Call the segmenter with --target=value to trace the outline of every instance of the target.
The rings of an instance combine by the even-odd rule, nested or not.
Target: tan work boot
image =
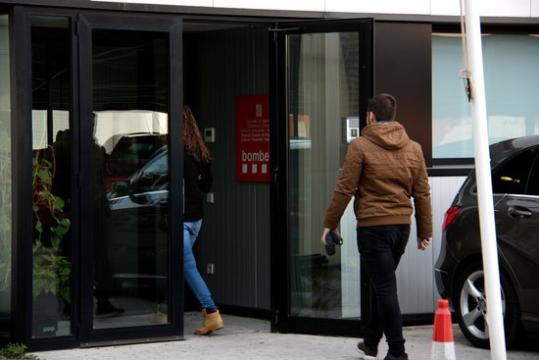
[[[222,319],[218,310],[212,313],[207,314],[205,309],[202,311],[203,317],[203,322],[201,327],[195,330],[195,335],[207,335],[214,331],[222,329],[224,327],[224,323]]]

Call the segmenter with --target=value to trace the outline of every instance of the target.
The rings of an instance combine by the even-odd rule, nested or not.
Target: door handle
[[[532,213],[529,209],[517,207],[509,207],[508,212],[511,217],[522,218],[532,217]]]

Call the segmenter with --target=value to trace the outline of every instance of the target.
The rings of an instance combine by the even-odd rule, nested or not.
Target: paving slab
[[[192,331],[200,324],[201,316],[197,313],[185,313],[185,340],[165,342],[54,351],[33,353],[45,360],[128,360],[176,360],[180,359],[225,360],[324,360],[335,359],[348,360],[359,359],[359,354],[356,349],[358,338],[271,333],[269,321],[224,315],[225,328],[210,336],[204,337],[192,335]],[[431,360],[432,326],[404,327],[407,351],[411,360]],[[491,359],[489,350],[473,348],[454,325],[456,358],[460,360],[472,360]],[[539,347],[532,344],[529,349],[508,351],[507,360],[539,359]],[[383,359],[387,348],[385,342],[381,345],[379,358]]]

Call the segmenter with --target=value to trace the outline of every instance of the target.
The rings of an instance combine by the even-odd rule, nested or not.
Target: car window
[[[539,195],[539,157],[536,157],[534,162],[533,163],[532,169],[529,177],[527,191],[525,192],[529,195]]]
[[[126,136],[122,137],[112,151],[109,158],[108,165],[108,176],[129,176],[144,165],[147,162],[154,152],[166,143],[166,137],[163,135],[147,135],[145,136],[136,136],[132,137]]]
[[[134,160],[147,158],[151,156],[153,152],[165,143],[165,137],[161,135],[160,136],[154,135],[150,135],[146,136],[140,136],[131,138],[127,137],[122,137],[117,146],[113,150],[111,154],[111,158],[116,159],[134,159]]]
[[[530,173],[531,168],[538,153],[537,149],[533,148],[525,151],[509,159],[498,168],[494,173],[492,180],[493,192],[497,193],[522,194],[526,194],[526,186]]]
[[[165,152],[150,160],[140,173],[138,177],[133,181],[137,192],[145,192],[166,189],[168,185],[168,160],[167,153]]]

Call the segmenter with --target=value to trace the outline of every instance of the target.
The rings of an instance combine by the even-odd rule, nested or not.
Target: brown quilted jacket
[[[432,236],[432,222],[430,188],[421,146],[416,142],[410,140],[403,126],[396,121],[375,123],[365,127],[360,137],[356,139],[349,145],[344,163],[341,170],[340,177],[334,191],[333,198],[326,212],[324,226],[331,229],[335,229],[351,197],[355,196],[354,208],[358,226],[371,226],[405,224],[410,224],[413,211],[411,201],[413,196],[416,213],[417,233],[419,238],[427,238]]]

